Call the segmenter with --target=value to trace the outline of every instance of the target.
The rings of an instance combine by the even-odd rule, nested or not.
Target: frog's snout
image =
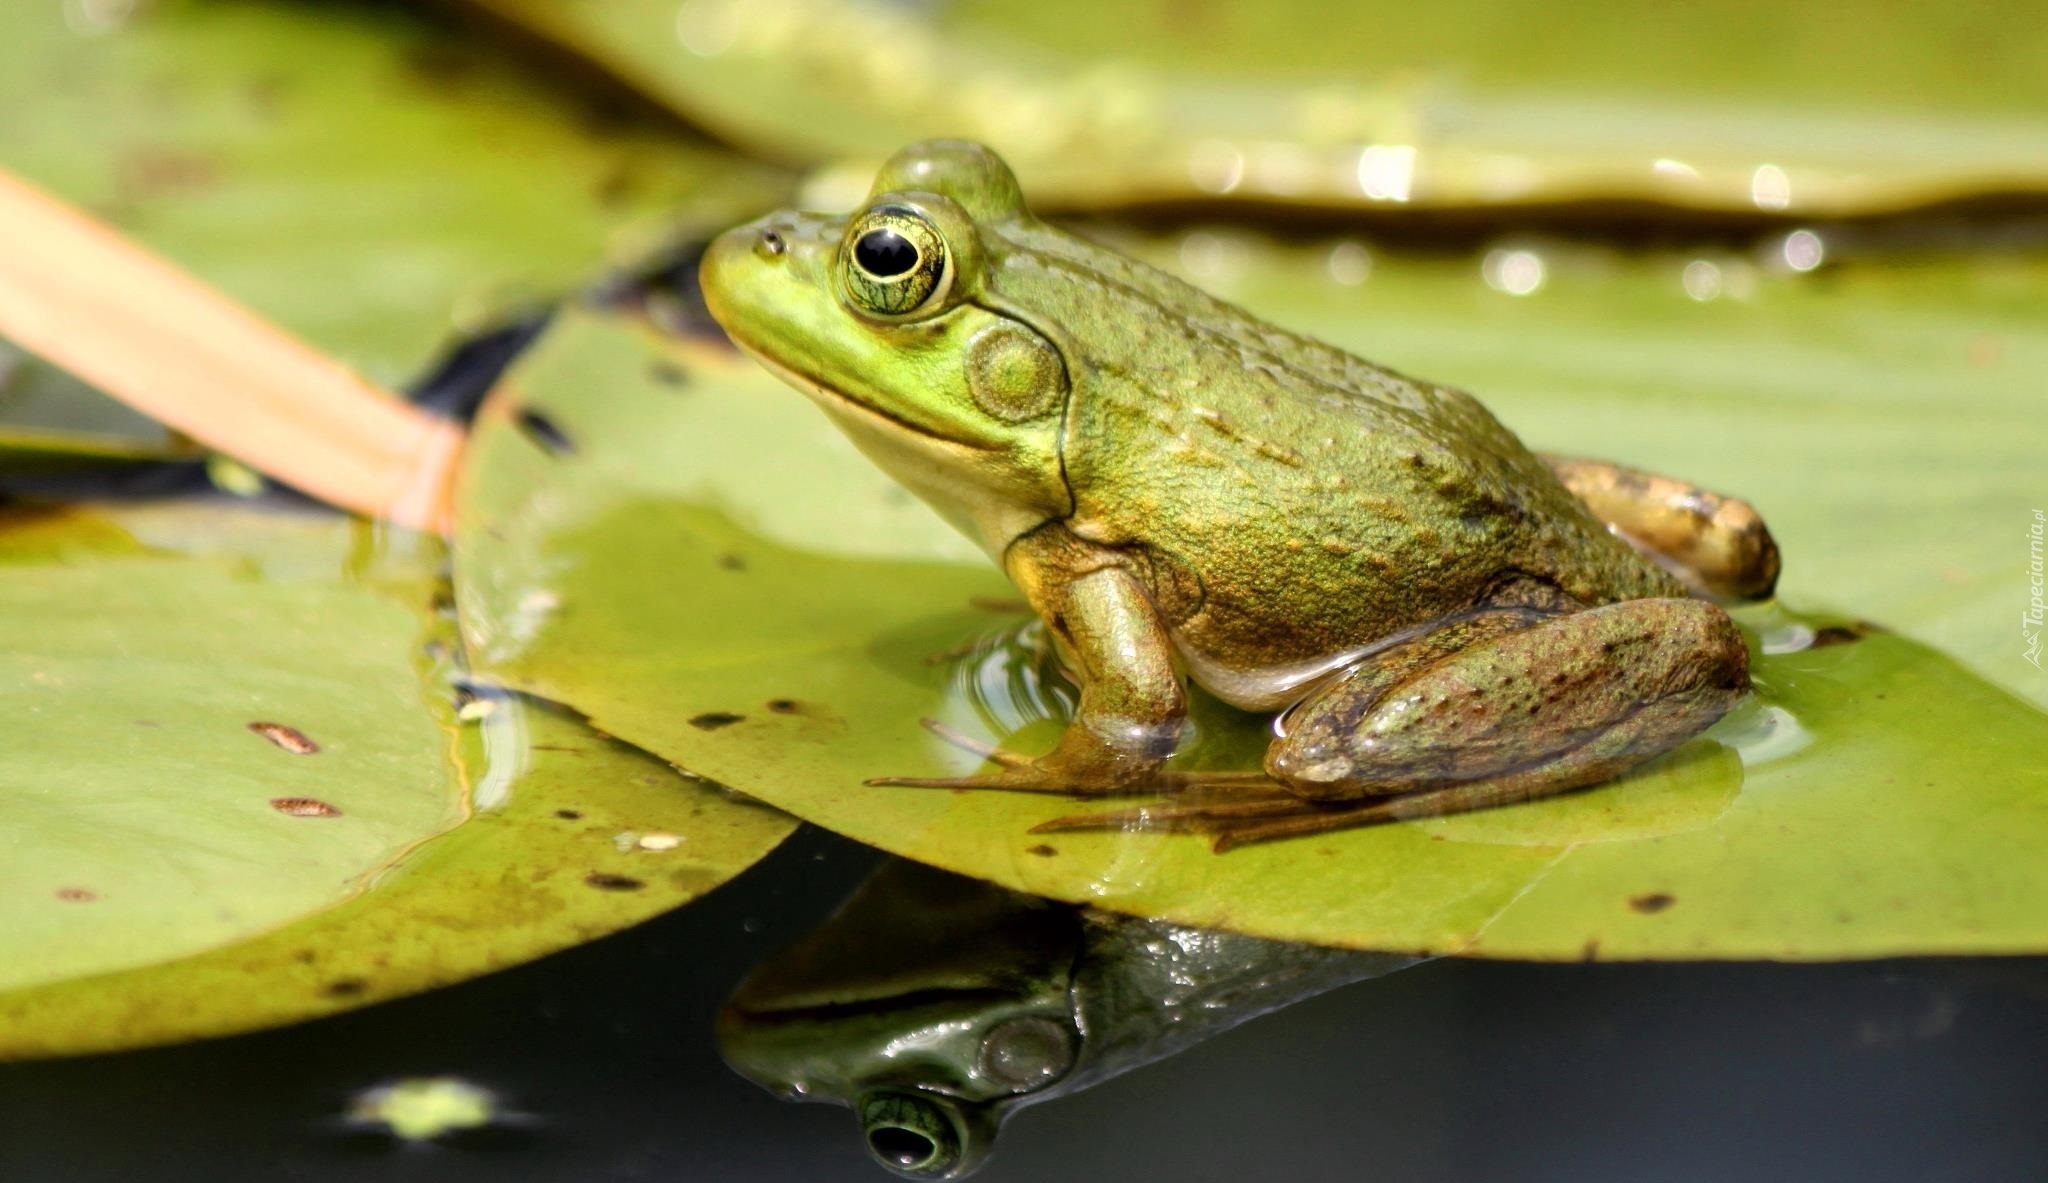
[[[749,318],[767,319],[791,297],[790,283],[807,288],[821,287],[838,243],[838,228],[825,218],[785,210],[732,228],[712,239],[699,266],[699,281],[713,315],[732,332],[730,317],[749,305],[757,310]]]
[[[744,310],[751,302],[761,283],[770,273],[783,271],[797,241],[794,229],[784,217],[772,216],[727,230],[711,241],[699,263],[699,285],[712,316],[730,333],[735,330],[735,318],[746,319]]]

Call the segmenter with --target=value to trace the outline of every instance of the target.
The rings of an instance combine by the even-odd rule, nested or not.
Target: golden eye
[[[847,297],[860,310],[881,317],[904,317],[942,302],[952,278],[945,239],[925,216],[912,208],[891,205],[874,207],[859,218],[850,230],[844,270]]]

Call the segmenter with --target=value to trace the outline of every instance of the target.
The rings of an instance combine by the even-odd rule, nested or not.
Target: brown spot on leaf
[[[1855,642],[1875,633],[1881,633],[1885,631],[1882,627],[1871,622],[1860,621],[1846,626],[1827,626],[1816,630],[1810,648],[1819,648]]]
[[[352,977],[337,979],[328,983],[321,991],[329,997],[340,999],[356,997],[366,992],[370,985],[365,979]]]
[[[717,563],[722,569],[736,572],[745,571],[748,566],[746,559],[740,554],[727,552],[718,556]]]
[[[250,111],[260,117],[267,119],[275,117],[282,101],[290,88],[290,81],[285,75],[273,74],[252,80],[244,89],[244,98]]]
[[[270,799],[270,806],[278,812],[295,817],[334,817],[341,816],[342,812],[339,808],[318,799],[303,797],[282,797]]]
[[[565,820],[580,820],[583,815],[580,811],[569,809],[560,809],[555,811],[555,816],[560,819]]]
[[[571,454],[576,450],[573,441],[553,420],[537,410],[530,408],[520,408],[515,417],[518,427],[531,441],[552,455],[560,456]]]
[[[637,891],[644,887],[643,881],[629,876],[599,871],[594,871],[587,874],[583,880],[590,886],[607,891]]]
[[[802,706],[797,700],[784,698],[772,699],[765,704],[768,710],[774,713],[789,715],[800,713]]]
[[[54,894],[56,899],[66,902],[93,902],[100,898],[97,892],[83,887],[65,887],[57,890]]]
[[[1653,914],[1663,911],[1675,904],[1676,900],[1673,895],[1663,892],[1656,892],[1632,897],[1628,902],[1630,907],[1637,912],[1645,914]]]
[[[117,162],[116,186],[123,202],[132,202],[176,192],[202,189],[217,182],[220,170],[216,162],[208,157],[175,149],[143,148],[129,152]]]
[[[593,196],[601,207],[616,209],[631,201],[642,186],[642,175],[630,167],[622,165],[608,170],[593,187]]]
[[[306,755],[315,754],[321,750],[319,745],[304,733],[290,726],[274,722],[257,721],[247,724],[247,729],[261,736],[280,748],[293,754]]]
[[[1598,938],[1591,938],[1586,941],[1581,951],[1581,960],[1587,962],[1597,961],[1601,943]]]
[[[430,93],[455,93],[477,73],[478,60],[474,52],[445,38],[413,45],[406,50],[402,60],[411,81]]]
[[[1058,852],[1056,848],[1048,844],[1040,843],[1027,848],[1025,852],[1040,857],[1054,857]]]
[[[658,360],[650,364],[648,371],[649,378],[657,384],[673,387],[682,387],[688,384],[688,373],[679,366],[666,360]]]
[[[688,721],[691,726],[708,731],[720,729],[743,721],[744,715],[727,712],[707,712],[691,717]]]

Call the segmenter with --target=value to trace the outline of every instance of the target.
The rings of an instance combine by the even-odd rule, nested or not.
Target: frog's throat
[[[1048,515],[988,494],[986,490],[957,476],[998,453],[930,432],[794,371],[734,336],[735,343],[773,375],[819,404],[863,454],[923,501],[1001,567],[1003,554],[1016,538],[1042,525]],[[917,452],[919,463],[903,464],[905,448]]]

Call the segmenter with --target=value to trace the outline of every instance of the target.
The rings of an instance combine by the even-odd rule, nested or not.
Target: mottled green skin
[[[1400,779],[1436,748],[1494,754],[1458,764],[1459,808],[1588,784],[1679,742],[1717,717],[1747,686],[1746,653],[1725,612],[1686,597],[1685,584],[1620,538],[1468,394],[1404,377],[1269,324],[1158,271],[1037,221],[1002,163],[979,145],[939,141],[905,148],[882,170],[868,205],[846,219],[782,213],[726,233],[709,248],[700,276],[710,309],[736,341],[816,399],[877,462],[946,515],[1001,563],[1045,621],[1083,690],[1078,716],[1053,752],[1033,760],[997,752],[1000,771],[979,777],[887,782],[1086,792],[1146,783],[1178,743],[1186,707],[1177,665],[1219,697],[1250,710],[1292,707],[1345,728],[1276,741],[1265,765],[1269,784],[1326,803],[1442,784]],[[928,248],[901,280],[869,275],[853,247],[880,227],[904,228]],[[1474,699],[1425,718],[1401,703],[1443,700],[1453,689]],[[1686,638],[1627,650],[1643,660],[1620,661],[1617,638]]]
[[[996,226],[983,247],[1001,262],[990,278],[999,306],[1032,310],[1036,322],[1052,327],[1075,375],[1062,450],[1075,503],[1070,527],[1090,540],[1148,548],[1199,588],[1199,600],[1176,590],[1158,597],[1180,644],[1230,668],[1246,671],[1337,654],[1473,606],[1517,573],[1548,581],[1582,604],[1684,593],[1681,585],[1597,521],[1511,433],[1465,392],[1414,380],[1269,324],[1158,271],[1037,222],[1022,219]]]

